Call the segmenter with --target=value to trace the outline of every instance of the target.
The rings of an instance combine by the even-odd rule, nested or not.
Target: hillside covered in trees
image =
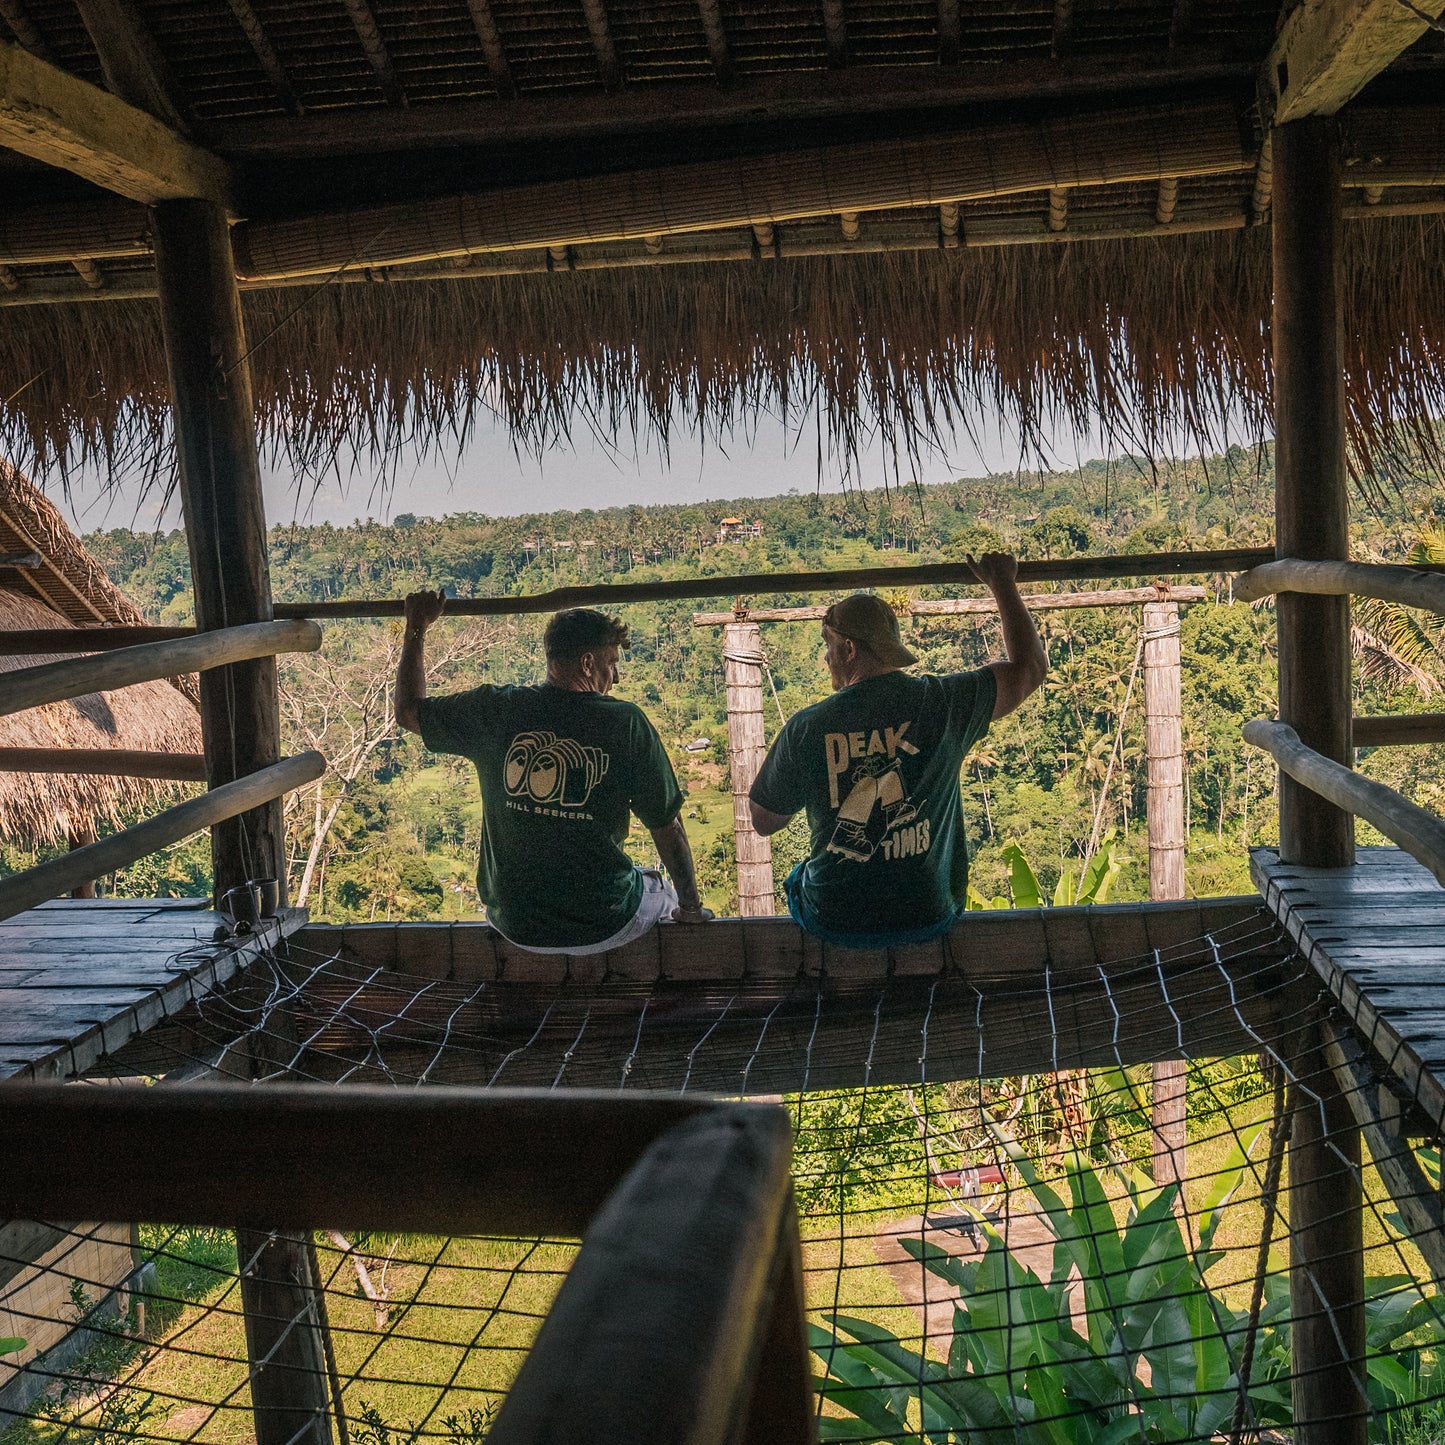
[[[397,596],[426,585],[460,596],[533,592],[561,585],[960,559],[965,553],[1003,546],[1026,558],[1258,545],[1272,538],[1271,451],[1233,448],[1225,455],[1152,467],[1134,458],[1086,464],[1077,471],[975,479],[937,486],[494,518],[474,513],[273,529],[272,584],[280,601]],[[389,687],[401,636],[398,623],[329,623],[322,654],[283,662],[283,721],[293,747],[319,746],[332,764],[322,784],[291,800],[292,893],[318,916],[336,919],[465,916],[477,908],[473,880],[481,810],[467,764],[434,756],[390,727]],[[1083,858],[1091,836],[1111,837],[1120,868],[1113,899],[1146,897],[1142,691],[1130,685],[1140,645],[1138,607],[1040,614],[1053,669],[1042,694],[997,727],[972,754],[962,778],[982,897],[1009,897],[1008,845],[1019,845],[1048,887]],[[1249,890],[1245,846],[1271,840],[1274,768],[1239,739],[1242,721],[1275,712],[1272,609],[1230,603],[1226,578],[1208,578],[1212,599],[1184,609],[1182,639],[1190,891],[1203,895]],[[689,790],[686,816],[710,905],[722,912],[735,908],[720,632],[692,626],[693,602],[621,608],[634,636],[620,691],[651,713]],[[1414,711],[1442,678],[1439,620],[1358,615],[1358,712]],[[542,617],[448,622],[432,633],[432,690],[538,677]],[[188,621],[189,585],[184,535],[107,531],[84,539],[120,586],[158,623]],[[1402,560],[1424,537],[1438,547],[1445,509],[1431,478],[1419,476],[1357,508],[1356,555]],[[767,729],[827,691],[816,623],[765,625]],[[908,640],[930,670],[968,669],[1000,654],[997,626],[989,617],[914,619]],[[1436,810],[1445,803],[1435,749],[1378,750],[1361,764]],[[204,891],[206,850],[199,840],[131,870],[122,891]],[[774,840],[779,880],[804,847],[801,821]],[[817,600],[767,596],[768,605]]]

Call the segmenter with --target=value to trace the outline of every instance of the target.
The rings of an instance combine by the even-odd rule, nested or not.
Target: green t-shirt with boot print
[[[791,718],[776,739],[752,787],[751,798],[770,812],[788,816],[805,809],[811,835],[810,856],[789,881],[789,902],[799,923],[832,942],[865,944],[879,935],[922,936],[945,929],[965,903],[969,860],[960,799],[959,772],[966,753],[988,730],[996,699],[996,677],[990,668],[962,674],[916,676],[896,670],[849,685]]]
[[[662,742],[646,715],[635,704],[597,693],[573,691],[545,684],[526,686],[481,686],[468,692],[419,700],[417,712],[423,742],[431,751],[463,755],[476,764],[484,808],[477,886],[491,921],[505,937],[522,946],[553,948],[594,944],[613,936],[631,921],[642,900],[642,878],[621,847],[633,812],[649,830],[667,826],[678,814],[684,801]]]

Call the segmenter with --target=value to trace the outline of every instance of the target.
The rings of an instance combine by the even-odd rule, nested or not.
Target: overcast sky
[[[762,421],[752,441],[738,440],[724,449],[680,434],[665,459],[656,452],[611,451],[580,432],[571,448],[551,450],[540,460],[516,457],[504,426],[480,427],[465,453],[447,463],[401,459],[392,488],[382,488],[369,470],[299,491],[289,470],[271,470],[266,477],[267,520],[345,524],[369,517],[384,521],[401,512],[431,517],[464,510],[496,515],[633,504],[686,503],[738,497],[843,489],[841,468],[826,460],[820,477],[815,430],[810,428],[797,438],[771,419]],[[154,497],[141,498],[136,487],[123,486],[107,497],[95,477],[82,478],[68,500],[51,491],[73,525],[81,532],[113,527],[167,528],[181,525],[179,504],[174,500],[161,512]],[[1020,461],[1016,444],[996,434],[983,438],[981,450],[965,441],[948,457],[926,457],[918,479],[928,484],[1013,469]],[[880,447],[865,450],[855,479],[866,487],[895,479]],[[1063,438],[1056,439],[1057,461],[1064,466],[1093,452]]]

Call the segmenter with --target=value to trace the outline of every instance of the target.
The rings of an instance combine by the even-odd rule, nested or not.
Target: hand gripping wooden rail
[[[582,1236],[582,1248],[488,1437],[497,1445],[584,1441],[589,1445],[804,1445],[815,1438],[802,1313],[801,1252],[788,1172],[792,1133],[783,1110],[659,1095],[460,1088],[407,1092],[379,1086],[328,1090],[286,1084],[243,1090],[188,1087],[109,1091],[15,1084],[0,1087],[0,1146],[28,1164],[0,1177],[0,1218],[116,1217],[281,1230],[364,1227],[430,1232]],[[124,1157],[128,1167],[100,1176],[88,1165],[97,1157]],[[366,1131],[367,1150],[353,1148],[358,1129]]]

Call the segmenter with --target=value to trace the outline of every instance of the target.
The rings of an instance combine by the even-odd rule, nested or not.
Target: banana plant
[[[1000,895],[986,898],[969,885],[967,906],[969,910],[1074,906],[1106,903],[1113,885],[1122,868],[1122,860],[1114,843],[1112,830],[1086,866],[1077,882],[1074,867],[1064,864],[1052,895],[1046,895],[1033,866],[1017,844],[1009,844],[1002,851],[1002,857],[1009,867],[1011,900]]]
[[[832,1328],[810,1326],[810,1346],[825,1368],[817,1387],[837,1412],[819,1420],[823,1440],[916,1439],[931,1445],[1122,1445],[1218,1438],[1231,1430],[1248,1313],[1232,1309],[1206,1279],[1223,1255],[1212,1247],[1216,1231],[1263,1128],[1244,1131],[1199,1211],[1196,1244],[1185,1241],[1174,1206],[1177,1187],[1156,1188],[1143,1172],[1121,1166],[1129,1207],[1122,1230],[1094,1167],[1079,1153],[1067,1163],[1066,1196],[1044,1181],[1017,1143],[1001,1129],[994,1130],[1055,1240],[1049,1279],[1043,1280],[1011,1254],[1005,1238],[980,1215],[975,1218],[987,1245],[980,1259],[962,1260],[923,1240],[900,1241],[923,1266],[958,1292],[947,1363],[930,1358],[869,1321],[839,1314],[825,1316]],[[1403,1277],[1368,1281],[1369,1390],[1377,1412],[1392,1409],[1437,1391],[1442,1302]],[[1272,1264],[1266,1283],[1246,1397],[1251,1428],[1289,1428],[1289,1289],[1284,1272]]]

